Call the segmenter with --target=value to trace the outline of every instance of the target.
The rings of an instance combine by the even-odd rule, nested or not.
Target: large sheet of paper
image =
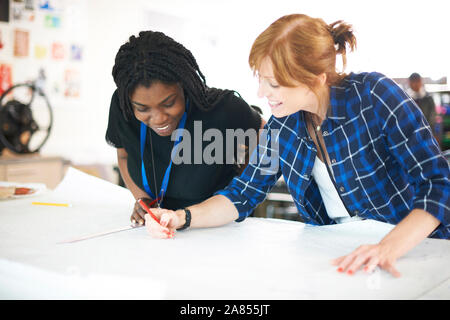
[[[359,271],[353,276],[341,275],[330,263],[331,259],[349,253],[361,244],[376,243],[392,229],[392,225],[370,220],[351,222],[339,225],[315,227],[292,221],[273,219],[251,218],[219,228],[193,229],[176,233],[173,240],[152,239],[142,227],[88,240],[59,245],[60,241],[114,229],[128,225],[134,202],[130,191],[71,168],[57,189],[32,198],[0,201],[0,299],[88,299],[92,298],[149,299],[430,299],[450,299],[450,240],[426,239],[396,263],[403,277],[396,279],[384,271],[376,270],[371,276]],[[32,206],[33,201],[70,203],[71,207]]]

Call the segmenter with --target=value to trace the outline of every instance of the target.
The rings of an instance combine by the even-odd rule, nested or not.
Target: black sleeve
[[[108,125],[106,133],[106,142],[110,145],[116,148],[123,148],[122,142],[120,134],[120,122],[125,121],[122,112],[120,108],[119,101],[117,94],[117,89],[113,94],[111,99],[109,115]]]
[[[239,93],[231,92],[224,100],[223,116],[225,129],[241,129],[245,132],[249,129],[255,130],[256,136],[257,138],[261,125],[262,119],[260,114],[257,109],[250,105],[237,94]],[[234,138],[234,148],[233,156],[235,163],[234,167],[236,174],[240,174],[245,167],[243,164],[248,163],[250,154],[252,153],[255,146],[247,137],[245,141],[243,146],[242,141],[236,136]],[[225,153],[228,160],[231,155],[228,154],[229,150],[225,147]]]
[[[244,131],[251,128],[257,130],[260,128],[262,119],[259,111],[259,107],[251,106],[236,93],[228,95],[230,96],[227,100],[226,112],[228,121],[227,122],[228,126],[226,127],[236,129],[241,127]]]

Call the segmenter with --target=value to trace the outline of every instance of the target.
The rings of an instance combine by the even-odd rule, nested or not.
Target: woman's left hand
[[[391,248],[386,244],[379,243],[374,245],[362,245],[348,255],[337,258],[331,261],[332,264],[338,267],[337,272],[344,272],[351,275],[358,271],[362,266],[365,273],[371,273],[377,266],[391,273],[395,277],[400,277],[401,275],[394,265],[397,259],[397,258],[392,252]]]
[[[364,271],[368,273],[372,272],[377,266],[389,272],[395,277],[402,276],[394,266],[396,260],[414,247],[428,236],[434,230],[442,223],[435,217],[426,211],[415,208],[383,238],[378,244],[372,245],[362,245],[350,254],[345,256],[340,257],[330,262],[338,267],[337,272],[345,272],[350,275],[355,273],[364,265]]]

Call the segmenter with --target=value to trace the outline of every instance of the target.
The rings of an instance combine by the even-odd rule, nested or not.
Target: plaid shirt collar
[[[327,118],[333,121],[337,124],[342,124],[346,122],[348,114],[346,110],[346,88],[342,86],[330,86],[330,107],[327,114]]]
[[[342,86],[330,86],[330,108],[328,109],[326,121],[328,119],[332,121],[337,125],[344,124],[347,120],[348,114],[346,109],[347,107],[345,100],[346,98],[346,92],[347,88]],[[279,123],[285,123],[289,127],[294,129],[298,138],[301,139],[310,137],[306,129],[306,126],[300,124],[305,122],[305,112],[301,110],[291,115],[282,118],[278,118]]]

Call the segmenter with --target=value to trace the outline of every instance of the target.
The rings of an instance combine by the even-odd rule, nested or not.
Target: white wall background
[[[290,13],[303,13],[322,18],[328,23],[341,19],[353,24],[358,42],[358,51],[349,55],[347,71],[379,71],[391,77],[406,77],[413,72],[436,78],[450,75],[450,21],[448,17],[448,1],[440,0],[416,1],[391,0],[365,1],[350,0],[346,1],[320,0],[313,1],[289,0],[228,1],[210,0],[130,0],[126,1],[112,0],[72,0],[73,5],[78,9],[81,23],[71,32],[77,32],[85,41],[82,81],[82,97],[76,106],[55,105],[55,126],[47,145],[42,149],[42,154],[61,155],[77,163],[116,163],[115,150],[107,145],[104,139],[107,122],[110,97],[115,88],[111,72],[117,50],[132,34],[136,34],[141,30],[159,30],[167,33],[192,51],[205,75],[209,86],[238,90],[247,102],[261,106],[268,118],[268,108],[256,96],[257,82],[253,77],[247,62],[248,54],[253,41],[269,24],[281,16]]]

